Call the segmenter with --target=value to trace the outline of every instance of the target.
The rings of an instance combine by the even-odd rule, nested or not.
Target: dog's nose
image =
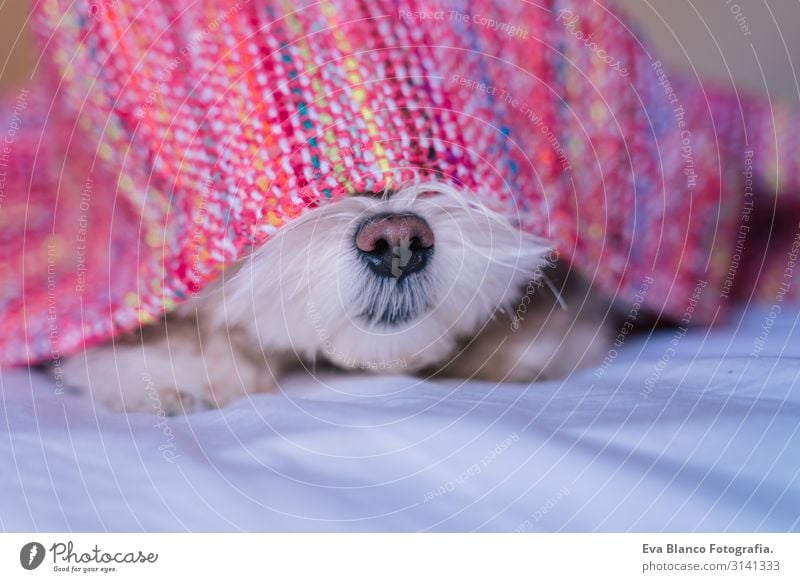
[[[373,216],[365,221],[358,227],[355,237],[355,245],[359,254],[376,274],[398,278],[424,269],[433,251],[434,234],[427,222],[420,216],[409,213],[387,213]]]

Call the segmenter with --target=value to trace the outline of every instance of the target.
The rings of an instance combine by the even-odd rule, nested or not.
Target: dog
[[[622,13],[586,0],[559,0],[533,5],[516,2],[320,2],[292,11],[282,2],[130,0],[99,13],[89,1],[56,0],[33,9],[45,69],[36,92],[19,96],[8,127],[24,130],[8,155],[4,207],[19,216],[0,251],[0,268],[7,276],[0,319],[0,365],[52,364],[57,378],[116,410],[154,411],[153,399],[171,414],[225,405],[248,394],[276,390],[291,370],[326,365],[358,372],[521,382],[556,379],[604,359],[633,326],[649,327],[648,316],[685,326],[712,323],[742,288],[749,266],[765,267],[750,234],[753,207],[771,207],[770,195],[800,190],[794,134],[800,111],[670,72],[631,32]]]
[[[153,390],[164,410],[171,415],[224,406],[249,394],[279,390],[281,379],[291,370],[323,362],[342,369],[372,373],[459,377],[497,382],[526,382],[557,378],[600,360],[608,347],[613,325],[604,304],[574,272],[555,285],[552,281],[559,268],[551,243],[515,228],[502,216],[448,184],[433,181],[408,185],[395,191],[349,197],[314,209],[282,228],[277,235],[201,293],[159,323],[68,359],[63,366],[64,381],[115,411],[153,411]]]

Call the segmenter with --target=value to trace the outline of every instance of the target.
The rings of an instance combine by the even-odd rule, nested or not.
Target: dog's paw
[[[111,410],[121,412],[142,412],[170,416],[201,411],[213,407],[215,403],[202,362],[183,353],[172,353],[168,350],[146,345],[107,346],[89,350],[68,359],[63,366],[64,380],[66,384],[88,395],[97,403]]]
[[[136,408],[135,411],[146,412],[154,412],[159,415],[170,416],[175,416],[200,412],[214,408],[215,404],[210,400],[211,394],[207,388],[198,388],[190,390],[173,387],[163,387],[157,390],[154,386],[147,389],[151,408]],[[130,412],[131,408],[126,405],[124,411]]]
[[[574,372],[600,362],[610,343],[611,327],[603,318],[591,313],[578,315],[556,310],[530,317],[517,326],[513,326],[506,320],[499,318],[489,323],[481,334],[472,340],[444,369],[444,375],[496,382],[513,382],[524,383],[564,378]]]

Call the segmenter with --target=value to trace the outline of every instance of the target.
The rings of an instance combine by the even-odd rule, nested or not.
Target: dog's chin
[[[313,351],[331,363],[344,369],[360,370],[392,374],[414,373],[446,360],[456,347],[452,336],[444,336],[433,329],[427,329],[425,323],[414,325],[404,326],[391,333],[386,330],[370,331],[356,327],[346,328],[326,342],[322,342]]]
[[[324,359],[340,367],[386,373],[411,373],[445,363],[462,339],[474,335],[489,318],[519,297],[520,289],[537,274],[550,247],[545,241],[519,231],[501,216],[474,202],[467,194],[439,182],[412,185],[388,197],[353,196],[313,210],[288,225],[255,254],[221,290],[225,306],[219,312],[220,321],[251,331],[261,350],[291,352],[306,360]],[[353,243],[366,220],[384,216],[412,217],[436,241],[425,248],[424,264],[412,273],[375,272],[374,257],[368,256]]]

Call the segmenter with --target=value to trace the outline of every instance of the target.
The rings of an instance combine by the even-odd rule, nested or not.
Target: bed
[[[42,372],[6,368],[0,375],[0,528],[4,531],[618,531],[800,531],[800,332],[797,328],[800,309],[783,305],[780,313],[758,307],[731,319],[725,327],[659,331],[651,337],[632,338],[600,367],[584,371],[564,381],[502,386],[478,382],[424,381],[408,377],[368,377],[331,373],[290,377],[281,393],[259,395],[219,410],[172,418],[141,414],[119,415],[96,408],[85,398],[60,389]]]

